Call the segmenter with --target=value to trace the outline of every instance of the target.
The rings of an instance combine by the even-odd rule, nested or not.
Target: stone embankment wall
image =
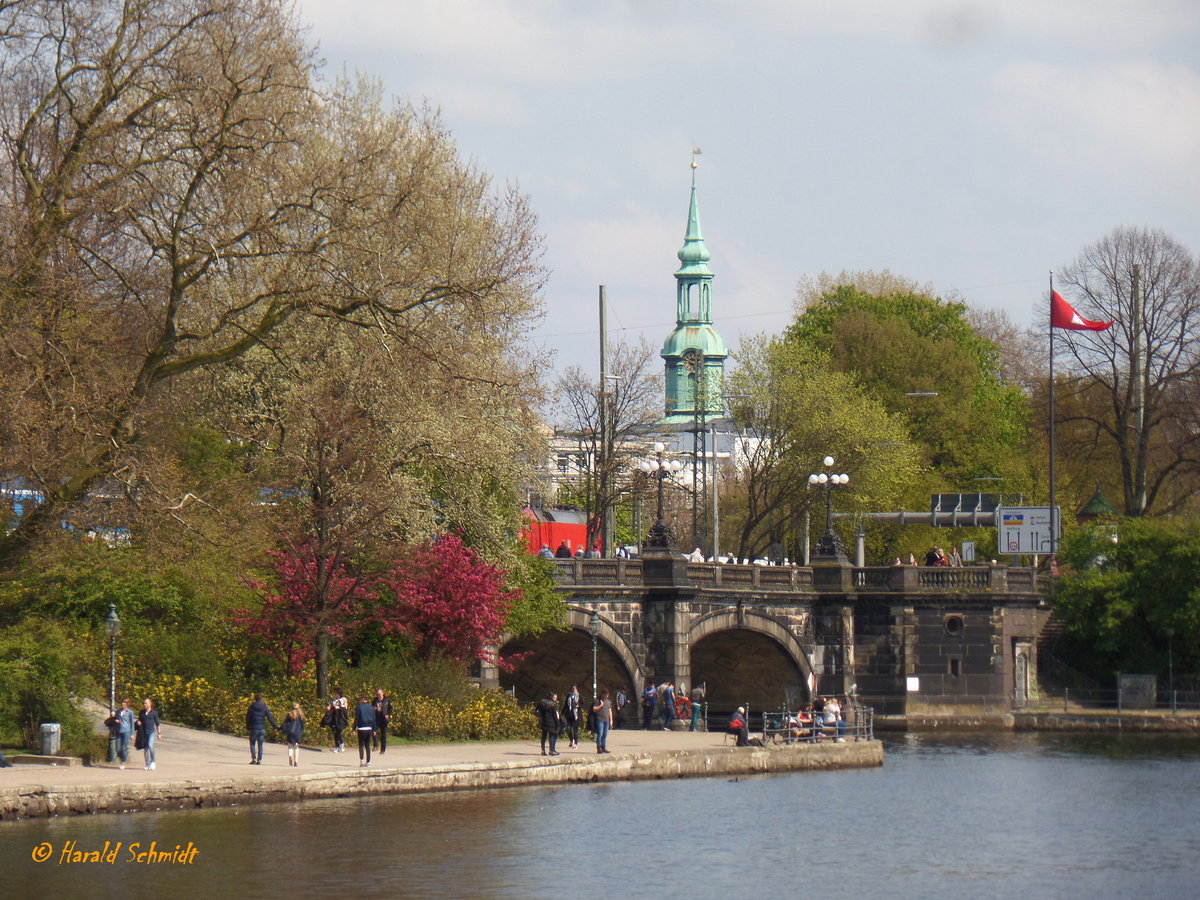
[[[7,820],[61,815],[199,808],[300,801],[315,798],[403,794],[527,785],[564,784],[627,780],[749,775],[774,772],[876,767],[883,764],[883,745],[876,740],[841,744],[798,744],[768,747],[732,748],[621,755],[617,754],[598,759],[536,760],[486,764],[474,763],[412,769],[399,768],[352,772],[292,774],[275,776],[111,785],[86,785],[56,790],[22,791],[18,789],[0,790],[0,818]]]
[[[1106,714],[1060,713],[1041,712],[1037,713],[1018,713],[1013,715],[1013,729],[1020,731],[1067,731],[1171,733],[1200,735],[1200,716],[1194,714],[1173,716],[1160,714],[1116,713]]]

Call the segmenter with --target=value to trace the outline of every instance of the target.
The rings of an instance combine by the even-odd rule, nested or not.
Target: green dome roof
[[[664,357],[674,357],[681,356],[689,349],[698,350],[705,358],[718,357],[723,359],[728,356],[727,346],[711,324],[681,324],[666,338],[660,355]]]

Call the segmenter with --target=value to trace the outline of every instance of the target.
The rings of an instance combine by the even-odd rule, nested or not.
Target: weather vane
[[[697,156],[702,154],[702,150],[695,146],[692,150],[692,155],[691,166],[694,170],[698,167],[698,163],[696,159]]]

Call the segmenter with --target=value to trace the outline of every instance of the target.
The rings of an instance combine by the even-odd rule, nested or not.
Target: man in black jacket
[[[267,721],[273,727],[278,729],[278,724],[263,700],[261,693],[256,693],[253,701],[247,710],[246,721],[251,751],[251,757],[250,764],[261,766]]]
[[[541,747],[542,755],[557,756],[556,744],[560,726],[560,714],[558,708],[558,698],[556,693],[551,692],[546,698],[539,702],[537,712],[541,729]],[[549,754],[547,754],[547,740],[549,744]]]
[[[373,745],[377,743],[380,754],[386,752],[388,725],[392,719],[393,707],[391,699],[387,696],[382,688],[377,688],[373,704],[375,715],[375,735],[373,739]]]

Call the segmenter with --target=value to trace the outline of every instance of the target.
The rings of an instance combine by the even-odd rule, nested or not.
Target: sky
[[[1200,253],[1200,2],[1184,0],[841,0],[298,0],[331,77],[346,71],[373,75],[394,98],[437,107],[461,154],[501,185],[514,184],[529,197],[546,242],[546,313],[534,339],[556,368],[575,365],[598,371],[598,285],[606,285],[611,340],[662,342],[674,327],[676,257],[686,230],[693,148],[701,148],[696,175],[703,234],[712,256],[714,325],[733,349],[743,336],[777,333],[793,321],[797,282],[827,272],[887,269],[978,308],[1003,310],[1018,324],[1032,326],[1046,298],[1048,274],[1118,226],[1151,226]]]

